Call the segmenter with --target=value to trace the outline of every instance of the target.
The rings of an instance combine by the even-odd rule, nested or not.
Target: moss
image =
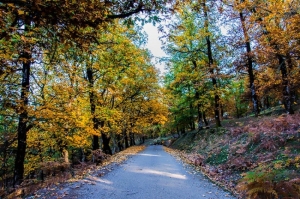
[[[229,153],[229,146],[227,145],[223,147],[222,147],[219,153],[211,155],[206,161],[206,163],[214,165],[224,164],[223,163],[227,162]]]
[[[259,146],[260,146],[260,143],[253,143],[253,142],[249,144],[247,148],[247,153],[251,153],[253,151]]]
[[[193,146],[193,142],[195,141],[196,132],[191,132],[183,135],[172,144],[172,147],[175,148],[182,150],[186,150],[190,151],[191,150]]]

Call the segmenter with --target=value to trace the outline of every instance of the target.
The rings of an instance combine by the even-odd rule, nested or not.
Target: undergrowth
[[[32,194],[36,191],[42,188],[52,186],[53,184],[57,184],[68,181],[75,181],[81,179],[106,166],[113,163],[117,163],[118,164],[123,162],[131,155],[133,155],[143,150],[144,150],[145,146],[133,146],[111,156],[104,154],[101,150],[97,150],[92,153],[94,153],[95,163],[89,163],[83,162],[72,169],[71,173],[69,168],[68,170],[64,164],[60,164],[56,162],[52,162],[46,163],[42,165],[43,171],[45,173],[51,173],[56,172],[56,176],[50,175],[42,181],[40,180],[30,180],[25,181],[18,187],[8,193],[7,190],[0,189],[0,199],[3,197],[10,199],[20,198],[24,196]],[[60,174],[55,170],[60,169]],[[62,166],[65,169],[61,170]]]
[[[278,198],[299,198],[300,194],[300,173],[296,171],[300,169],[300,155],[293,159],[287,159],[286,161],[278,160],[273,161],[271,164],[264,165],[260,165],[253,170],[246,173],[242,174],[243,178],[239,182],[237,186],[237,190],[239,190],[243,196],[254,199],[259,198],[271,198],[269,199]]]
[[[175,141],[172,147],[181,150],[186,161],[191,164],[194,164],[214,180],[219,182],[234,192],[239,193],[239,197],[244,198],[293,198],[297,199],[300,195],[300,116],[298,113],[293,115],[267,116],[259,118],[248,118],[236,122],[232,121],[226,123],[231,124],[218,129],[203,130],[199,132],[194,131]]]

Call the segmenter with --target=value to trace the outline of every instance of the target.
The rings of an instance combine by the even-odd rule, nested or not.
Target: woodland
[[[251,118],[258,119],[265,116],[268,111],[276,109],[276,114],[283,115],[280,120],[273,118],[272,123],[260,123],[267,128],[251,128],[251,123],[246,127],[233,134],[232,138],[245,134],[255,139],[256,131],[260,133],[270,132],[266,129],[275,129],[279,136],[264,134],[266,143],[271,140],[285,138],[296,142],[295,147],[299,144],[299,119],[296,106],[299,102],[300,80],[300,2],[296,0],[192,0],[185,1],[169,0],[63,0],[1,0],[0,5],[0,138],[0,197],[12,192],[20,187],[40,182],[64,172],[74,175],[74,168],[89,164],[100,164],[104,159],[129,147],[143,143],[145,139],[171,134],[186,135],[187,131],[207,129],[218,129],[209,131],[201,139],[206,140],[231,120],[242,118]],[[166,74],[162,77],[152,60],[151,52],[144,47],[148,39],[141,27],[146,23],[158,24],[162,37],[163,48],[167,56],[161,59],[166,68]],[[253,198],[263,197],[264,190],[251,189],[252,184],[262,179],[263,171],[256,170],[251,178],[244,178],[250,185],[243,188],[253,190],[247,195]],[[295,174],[293,181],[283,178],[280,182],[289,181],[291,193],[300,193],[300,177]],[[288,158],[295,159],[285,166],[299,171],[299,148]],[[274,192],[268,191],[270,198],[280,198]],[[276,145],[264,148],[276,150]],[[263,187],[272,186],[266,183]],[[280,163],[279,167],[285,167]]]

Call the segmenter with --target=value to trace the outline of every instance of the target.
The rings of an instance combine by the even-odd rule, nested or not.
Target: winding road
[[[63,198],[110,199],[181,199],[190,199],[201,198],[220,199],[224,198],[228,199],[235,198],[230,193],[226,192],[214,184],[202,175],[200,174],[192,174],[191,169],[184,167],[182,163],[177,160],[172,156],[163,150],[162,146],[155,145],[153,146],[149,146],[143,151],[129,158],[125,163],[118,166],[112,171],[101,177],[93,177],[89,179],[91,183],[84,183],[70,190],[68,194]]]

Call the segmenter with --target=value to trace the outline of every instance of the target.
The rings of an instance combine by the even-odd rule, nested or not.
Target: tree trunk
[[[21,107],[22,111],[19,116],[18,129],[18,141],[16,157],[15,162],[14,183],[14,185],[17,185],[21,183],[23,179],[24,169],[24,163],[26,151],[26,142],[28,129],[27,125],[28,121],[28,113],[26,109],[27,109],[28,101],[28,97],[27,95],[29,91],[29,79],[30,67],[30,63],[24,63],[22,72],[23,74],[21,97]]]
[[[290,96],[291,106],[293,106],[294,102],[296,102],[296,91],[294,86],[289,80],[290,90]],[[290,54],[287,54],[287,62],[289,73],[290,75],[290,71],[294,70],[293,69],[293,65],[292,60]],[[294,111],[292,107],[291,108],[293,113],[294,113]]]
[[[220,110],[221,108],[220,113],[221,118],[223,121],[224,114],[224,110],[222,102],[220,105]]]
[[[206,115],[204,111],[202,112],[203,116],[203,119],[206,126],[209,126],[209,124],[206,118]]]
[[[94,91],[94,82],[93,71],[91,67],[89,66],[88,65],[87,72],[87,76],[89,84],[89,93],[90,109],[92,117],[93,125],[94,130],[97,131],[98,127],[98,122],[96,117],[95,116],[96,105]],[[96,150],[100,148],[99,141],[99,136],[95,135],[93,135],[92,145],[92,149],[95,150]]]
[[[279,47],[276,42],[275,43],[269,35],[269,33],[265,25],[261,25],[262,27],[263,34],[266,35],[271,47],[276,51],[276,54],[275,55],[278,60],[279,65],[282,77],[282,81],[283,91],[282,89],[284,107],[288,114],[294,114],[294,111],[292,106],[294,102],[293,101],[295,98],[295,92],[293,88],[294,87],[290,85],[289,77],[289,73],[287,69],[284,57],[279,53]],[[288,61],[287,59],[289,65],[289,69],[292,70],[292,65],[291,60],[288,59],[290,58],[289,54],[287,55]],[[259,22],[263,22],[263,18],[259,17],[258,20]],[[255,9],[253,9],[252,12],[256,13]]]
[[[185,134],[186,133],[185,128],[186,127],[182,127],[181,130],[181,134]]]
[[[207,52],[208,57],[209,71],[211,75],[211,79],[213,84],[213,88],[215,91],[214,102],[215,108],[214,106],[214,111],[216,127],[221,127],[220,115],[219,111],[220,101],[219,95],[217,93],[217,81],[215,76],[214,67],[214,62],[212,53],[212,49],[211,42],[209,34],[209,22],[207,10],[206,2],[207,1],[203,0],[203,4],[202,2],[205,19],[205,28],[208,36],[206,36]]]
[[[279,62],[281,74],[282,75],[283,95],[283,102],[285,109],[286,110],[288,114],[294,114],[294,111],[292,107],[293,103],[293,92],[290,85],[288,76],[288,72],[286,64],[284,58],[280,54],[276,54],[277,57]]]
[[[195,125],[193,111],[193,105],[190,101],[189,106],[189,115],[190,123],[190,127],[192,131],[195,130]],[[191,92],[191,88],[189,87],[191,87],[189,84],[188,89],[189,94]]]
[[[134,133],[130,132],[129,134],[130,140],[130,146],[134,146],[135,144],[135,142]]]
[[[93,135],[92,145],[92,149],[95,150],[96,150],[100,148],[99,141],[99,136],[95,135]]]
[[[191,102],[189,106],[190,110],[190,122],[191,130],[195,130],[195,125],[193,113],[193,107]]]
[[[117,137],[117,144],[119,151],[122,151],[123,150],[123,146],[121,136],[120,134],[117,134],[116,139]]]
[[[26,60],[23,62],[22,71],[22,76],[21,91],[19,109],[19,116],[17,132],[17,141],[18,139],[17,148],[15,161],[14,174],[14,185],[18,185],[23,181],[24,169],[24,163],[26,152],[26,145],[27,133],[31,127],[32,126],[28,126],[28,114],[27,110],[28,102],[29,97],[28,97],[30,82],[30,71],[31,63],[30,58],[31,60],[30,46],[27,46],[27,50],[25,46],[24,53],[20,56]],[[25,25],[25,31],[28,31],[27,25]]]
[[[251,98],[253,105],[253,110],[255,114],[255,117],[258,117],[260,111],[259,108],[258,103],[258,99],[254,82],[255,78],[253,70],[253,61],[251,53],[252,51],[248,33],[246,28],[245,21],[245,17],[244,17],[242,12],[239,13],[239,14],[244,36],[246,46],[247,56],[247,65],[249,81],[249,86],[251,93]],[[244,0],[240,1],[243,2]]]
[[[176,126],[176,132],[177,130],[178,137],[180,137],[180,133],[179,128],[180,127]]]
[[[112,151],[109,144],[110,144],[111,137],[106,134],[107,133],[101,132],[102,144],[102,150],[104,153],[112,155]],[[105,124],[104,121],[102,121],[98,123],[101,125],[99,126],[104,127]]]
[[[123,135],[125,144],[125,148],[128,148],[129,146],[128,137],[126,131],[127,130],[123,130]]]
[[[202,130],[204,125],[203,126],[204,122],[203,124],[203,119],[202,114],[200,110],[200,104],[198,104],[197,107],[198,121],[198,130]]]
[[[266,109],[270,108],[270,105],[269,96],[266,96],[265,101],[265,107]]]
[[[63,154],[64,162],[68,164],[69,164],[69,154],[67,149],[65,147],[63,150],[62,156]]]
[[[195,122],[193,121],[191,121],[190,126],[191,126],[191,130],[195,130]]]
[[[86,157],[85,159],[85,153],[83,148],[80,148],[81,153],[80,160],[81,158],[81,162],[85,162]]]
[[[104,153],[112,155],[112,151],[109,145],[111,137],[110,139],[109,135],[108,137],[106,133],[102,133],[101,131],[102,142],[103,140],[102,145],[103,143],[102,149]]]

